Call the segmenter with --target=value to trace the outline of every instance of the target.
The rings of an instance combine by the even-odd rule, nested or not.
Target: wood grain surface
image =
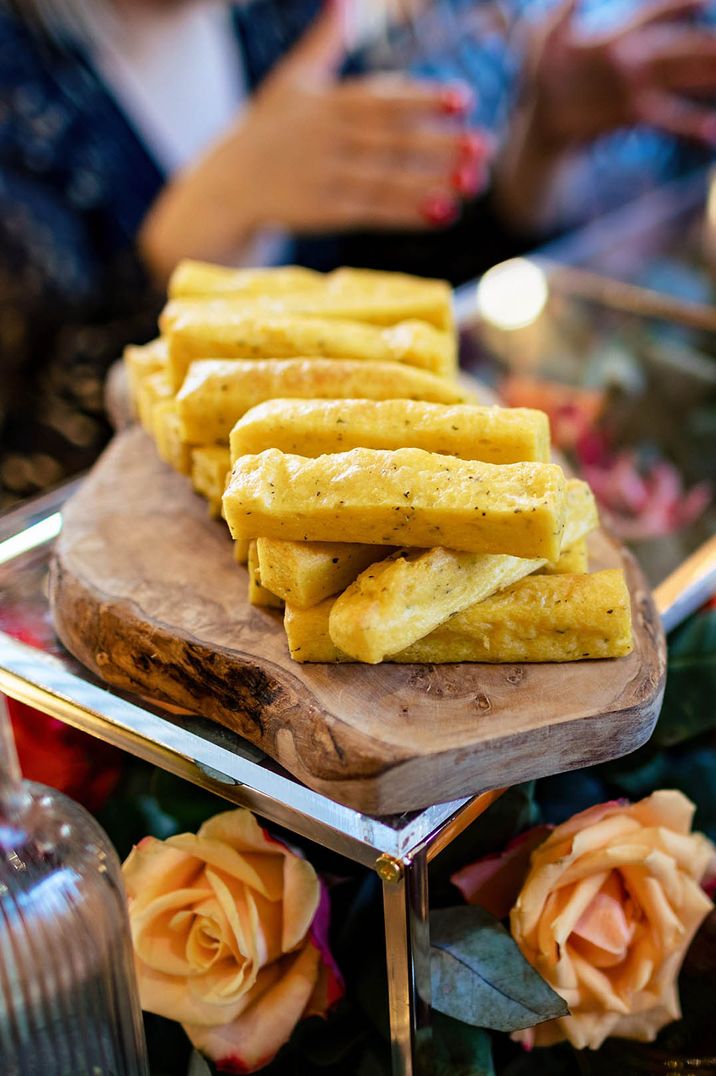
[[[600,531],[590,538],[593,567],[625,566],[632,596],[636,646],[632,655],[618,660],[536,665],[297,665],[289,659],[280,613],[248,605],[246,569],[235,564],[226,525],[208,518],[206,503],[192,492],[188,480],[161,463],[147,435],[135,428],[120,432],[67,508],[51,571],[50,591],[57,633],[66,647],[96,674],[117,687],[168,701],[214,719],[255,743],[307,785],[339,801],[374,815],[393,813],[615,758],[645,743],[658,715],[664,685],[665,647],[659,618],[641,573],[630,555]]]

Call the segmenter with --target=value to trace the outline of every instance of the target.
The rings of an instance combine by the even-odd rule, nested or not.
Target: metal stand
[[[430,1073],[431,1032],[430,1019],[430,943],[429,936],[427,860],[421,852],[412,862],[404,866],[394,863],[395,879],[386,876],[388,872],[379,867],[383,883],[383,893],[393,1072],[398,1076],[416,1076]]]

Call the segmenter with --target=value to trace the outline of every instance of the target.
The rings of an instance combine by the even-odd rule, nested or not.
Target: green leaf
[[[432,948],[431,967],[433,1007],[440,1012],[474,1026],[509,1032],[525,1028],[555,1017],[568,1015],[568,1009],[562,998],[556,994],[526,960],[509,934],[499,922],[477,905],[433,911],[430,922]]]
[[[433,1076],[496,1076],[492,1058],[491,1037],[487,1031],[453,1019],[438,1012],[433,1012],[434,1059]]]
[[[691,738],[716,727],[716,708],[712,705],[716,693],[716,609],[706,609],[690,618],[670,635],[668,643],[668,664],[666,690],[662,711],[652,740],[658,745],[669,746]]]

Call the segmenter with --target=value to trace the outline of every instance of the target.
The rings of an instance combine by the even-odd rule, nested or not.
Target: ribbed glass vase
[[[128,920],[119,861],[105,833],[85,810],[55,790],[21,780],[4,702],[0,697],[0,1073],[4,1076],[149,1076],[134,970]]]

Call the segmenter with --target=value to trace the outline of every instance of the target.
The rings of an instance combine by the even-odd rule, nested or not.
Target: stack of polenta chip
[[[427,662],[484,661],[554,661],[622,656],[632,647],[629,594],[621,571],[588,572],[585,536],[599,523],[592,494],[584,482],[567,479],[551,461],[547,416],[539,411],[482,406],[456,382],[456,345],[448,285],[394,274],[341,270],[325,275],[290,267],[273,270],[233,270],[183,262],[172,279],[159,340],[125,354],[139,419],[155,438],[160,457],[190,477],[215,515],[223,514],[236,541],[237,557],[248,560],[249,600],[258,606],[283,607],[290,654],[298,661]]]

